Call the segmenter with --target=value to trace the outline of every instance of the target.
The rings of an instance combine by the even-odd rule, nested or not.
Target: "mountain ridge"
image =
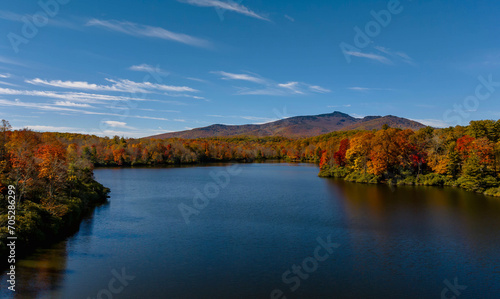
[[[356,118],[340,111],[335,111],[330,113],[315,115],[297,116],[286,118],[271,122],[262,124],[229,125],[219,124],[213,124],[208,126],[182,131],[166,133],[145,137],[146,138],[155,138],[159,139],[176,138],[190,139],[214,137],[255,136],[261,137],[278,136],[292,138],[300,138],[317,136],[335,131],[350,130],[368,130],[379,129],[385,124],[396,128],[416,130],[427,126],[412,120],[391,115],[381,116],[367,116],[363,118]]]

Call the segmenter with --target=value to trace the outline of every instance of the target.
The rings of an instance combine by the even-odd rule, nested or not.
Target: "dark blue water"
[[[92,217],[83,222],[78,233],[66,240],[18,262],[18,298],[113,298],[274,298],[354,298],[485,298],[500,298],[500,200],[451,188],[374,186],[317,178],[318,167],[307,165],[271,164],[248,164],[229,169],[225,166],[152,169],[100,169],[95,171],[97,180],[112,190],[109,204],[97,208]],[[8,292],[2,289],[0,296],[9,296]]]

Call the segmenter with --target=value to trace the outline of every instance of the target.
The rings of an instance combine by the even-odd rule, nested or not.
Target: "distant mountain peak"
[[[183,138],[188,139],[213,137],[250,136],[262,137],[273,136],[279,136],[292,138],[311,137],[342,130],[368,130],[379,129],[385,124],[395,128],[410,129],[419,129],[425,127],[423,124],[407,119],[391,115],[383,116],[367,116],[363,118],[355,118],[345,113],[339,111],[335,111],[331,113],[316,115],[291,117],[268,123],[262,124],[233,125],[215,124],[205,127],[184,131],[168,133],[147,137],[148,138]]]
[[[334,116],[347,117],[353,117],[345,113],[339,111],[335,111],[332,113],[330,114]]]

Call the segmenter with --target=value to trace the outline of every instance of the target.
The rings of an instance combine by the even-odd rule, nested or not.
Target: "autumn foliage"
[[[350,142],[348,138],[344,139],[340,142],[339,150],[334,153],[333,158],[335,162],[335,164],[342,167],[346,165],[346,153],[350,146]]]
[[[109,191],[93,179],[93,167],[149,165],[174,165],[213,162],[246,162],[272,160],[319,163],[321,176],[332,176],[363,183],[413,184],[458,186],[473,191],[499,196],[500,121],[486,121],[472,121],[469,126],[442,129],[424,128],[417,131],[396,129],[385,126],[380,130],[366,131],[341,131],[310,138],[292,139],[281,137],[262,137],[246,136],[222,138],[190,139],[128,139],[117,136],[112,138],[68,133],[40,133],[27,130],[12,131],[7,121],[0,123],[0,196],[4,199],[0,203],[0,225],[6,221],[6,186],[15,185],[17,195],[20,232],[19,244],[37,244],[65,233],[71,227],[78,224],[84,213],[103,200]],[[0,238],[6,232],[3,224],[0,228]],[[7,249],[0,244],[0,254]]]
[[[332,156],[322,158],[321,175],[343,177],[349,180],[364,182],[387,182],[393,184],[419,184],[460,186],[468,190],[484,192],[493,195],[500,195],[496,188],[499,186],[498,165],[500,154],[500,121],[473,121],[469,127],[458,126],[454,128],[442,129],[425,128],[418,131],[396,129],[387,127],[381,130],[372,132],[358,132],[348,139],[344,139],[339,142]]]
[[[4,239],[7,232],[7,185],[14,186],[16,193],[16,220],[17,252],[21,254],[29,249],[58,238],[67,234],[78,225],[84,214],[97,204],[105,200],[108,190],[93,179],[92,170],[92,164],[79,156],[77,146],[65,143],[52,134],[42,134],[27,130],[11,131],[9,123],[3,120],[0,129],[0,238]],[[7,250],[4,243],[0,243],[0,256]]]

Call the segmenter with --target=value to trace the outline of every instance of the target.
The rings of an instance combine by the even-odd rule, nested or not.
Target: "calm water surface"
[[[18,263],[17,298],[97,298],[108,298],[110,293],[115,298],[270,298],[271,291],[281,292],[288,298],[443,298],[453,298],[500,298],[500,200],[451,188],[374,186],[317,178],[318,167],[308,165],[270,164],[247,164],[234,169],[227,186],[215,188],[217,181],[213,176],[226,171],[226,166],[149,169],[99,169],[95,172],[97,180],[112,190],[109,204],[97,208],[92,216],[82,223],[79,231],[67,240],[41,250]],[[200,200],[187,224],[178,206],[194,208],[193,199],[199,191],[209,201],[205,208]],[[336,243],[338,248],[317,251],[319,238]],[[2,275],[0,297],[12,296],[5,289],[5,279]],[[307,267],[296,274],[292,273],[294,265]],[[114,277],[123,271],[127,277],[121,281]],[[314,260],[315,251],[321,254],[323,261]],[[455,281],[460,285],[459,290],[451,288]]]

